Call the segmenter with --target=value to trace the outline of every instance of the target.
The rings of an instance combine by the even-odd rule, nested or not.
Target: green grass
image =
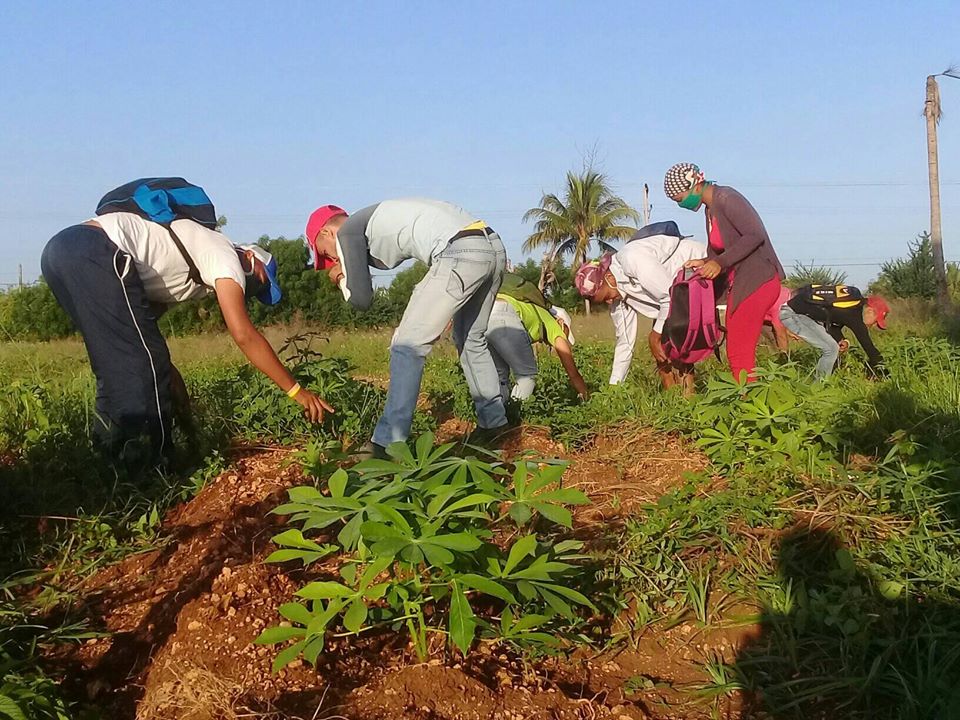
[[[905,323],[880,339],[893,377],[884,383],[867,380],[860,352],[852,351],[831,381],[817,385],[808,378],[815,358],[807,348],[797,347],[787,365],[777,365],[765,350],[762,379],[745,392],[731,383],[715,360],[700,367],[696,399],[660,391],[641,342],[628,383],[606,387],[612,355],[610,321],[602,313],[578,324],[577,362],[595,392],[589,403],[578,402],[554,356],[542,351],[538,392],[521,408],[525,421],[545,426],[570,449],[587,446],[606,426],[636,423],[686,435],[708,456],[711,466],[636,514],[611,540],[602,582],[613,605],[633,606],[632,633],[682,618],[708,628],[723,620],[725,606],[752,605],[763,620],[762,633],[730,664],[712,660],[705,668],[708,684],[691,690],[691,698],[711,702],[743,686],[770,717],[943,718],[960,704],[960,464],[960,349],[941,337],[916,337],[917,328],[932,332],[931,322]],[[174,338],[170,348],[191,389],[201,429],[196,445],[173,475],[130,475],[103,462],[89,442],[93,384],[79,341],[0,344],[0,554],[3,578],[27,578],[44,589],[25,605],[16,580],[8,581],[0,614],[0,660],[7,674],[0,692],[42,718],[41,697],[59,702],[36,654],[37,642],[71,642],[80,629],[61,633],[44,619],[52,606],[67,611],[80,578],[155,539],[157,519],[165,509],[195,493],[224,463],[229,443],[238,438],[303,445],[312,440],[341,446],[366,439],[382,405],[390,331],[336,332],[304,344],[292,360],[299,378],[332,400],[339,412],[320,429],[310,427],[269,382],[247,366],[227,336]],[[434,412],[417,414],[417,431],[431,429],[447,414],[473,419],[472,405],[451,346],[444,340],[428,362],[423,389]],[[274,328],[267,334],[278,348],[294,328]]]

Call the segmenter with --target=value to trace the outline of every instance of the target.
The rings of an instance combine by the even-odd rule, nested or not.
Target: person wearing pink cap
[[[374,296],[370,268],[392,269],[409,259],[418,259],[430,267],[426,275],[416,287],[391,342],[390,381],[386,405],[366,452],[375,457],[385,457],[388,445],[408,438],[420,388],[426,356],[452,320],[453,337],[477,413],[479,432],[474,436],[477,441],[495,436],[508,423],[501,393],[499,375],[487,343],[486,332],[490,314],[503,279],[506,257],[500,237],[482,221],[462,209],[447,202],[422,198],[407,198],[380,202],[349,215],[340,207],[326,204],[313,212],[307,222],[306,237],[316,270],[325,270],[348,302],[362,311],[369,307]]]

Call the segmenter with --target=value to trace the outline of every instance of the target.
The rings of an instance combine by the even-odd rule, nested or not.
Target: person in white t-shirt
[[[171,450],[171,416],[175,400],[187,398],[182,379],[170,361],[169,352],[156,321],[167,307],[215,293],[230,335],[252,364],[274,381],[290,397],[303,406],[308,418],[317,423],[331,407],[314,394],[301,388],[248,317],[245,299],[255,297],[269,306],[281,300],[281,292],[276,279],[276,262],[266,250],[255,245],[234,246],[226,236],[189,219],[177,219],[170,225],[185,248],[181,253],[167,228],[131,213],[113,212],[61,231],[48,242],[40,259],[43,277],[82,335],[97,383],[95,434],[113,454],[128,458],[138,455],[142,438],[149,438],[152,460],[166,460]],[[188,258],[197,270],[200,282],[194,282]]]
[[[687,261],[705,256],[705,245],[682,235],[674,220],[647,225],[640,229],[617,253],[605,256],[601,261],[584,263],[578,270],[575,281],[580,294],[594,302],[609,304],[616,335],[616,344],[610,384],[619,384],[626,377],[631,364],[636,340],[638,317],[642,315],[655,321],[648,337],[648,344],[665,387],[681,384],[687,394],[693,391],[693,368],[689,364],[670,362],[662,347],[661,334],[670,309],[670,289],[677,274]]]

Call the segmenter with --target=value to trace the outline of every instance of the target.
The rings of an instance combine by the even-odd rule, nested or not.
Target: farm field
[[[543,354],[538,389],[496,456],[462,444],[474,414],[451,347],[445,342],[429,360],[413,442],[391,460],[350,465],[346,451],[367,439],[383,403],[389,331],[310,333],[304,328],[274,328],[267,334],[296,368],[295,375],[338,408],[318,431],[268,383],[244,364],[226,336],[174,337],[170,348],[194,399],[195,428],[179,438],[184,457],[167,475],[146,475],[103,464],[88,443],[93,385],[79,341],[0,344],[0,469],[3,519],[0,717],[205,718],[630,719],[649,718],[946,718],[960,716],[960,463],[960,347],[921,322],[902,322],[881,339],[892,379],[870,381],[855,350],[829,383],[811,384],[812,353],[799,347],[787,361],[766,350],[761,380],[743,391],[714,360],[704,364],[691,401],[660,390],[640,348],[629,382],[606,387],[612,352],[608,317],[578,319],[576,359],[595,395],[581,404],[554,358]]]

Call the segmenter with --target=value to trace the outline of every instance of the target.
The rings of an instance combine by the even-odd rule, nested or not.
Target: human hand
[[[838,342],[839,352],[845,352],[849,349],[850,345],[848,340],[845,339]]]
[[[302,389],[292,398],[304,407],[305,414],[310,421],[314,423],[322,422],[325,412],[336,412],[333,408],[321,398],[306,389]]]
[[[651,331],[648,336],[648,343],[652,354],[657,363],[665,363],[668,359],[662,345],[661,338],[661,334],[655,331]]]
[[[723,272],[723,269],[716,260],[708,260],[699,267],[699,275],[704,278],[710,280],[714,279]]]
[[[802,337],[793,332],[789,330],[786,330],[787,334],[789,338],[790,339],[796,341],[802,341]]]
[[[688,261],[684,264],[684,268],[698,268],[702,266],[706,261],[705,257],[701,259],[693,259]]]

